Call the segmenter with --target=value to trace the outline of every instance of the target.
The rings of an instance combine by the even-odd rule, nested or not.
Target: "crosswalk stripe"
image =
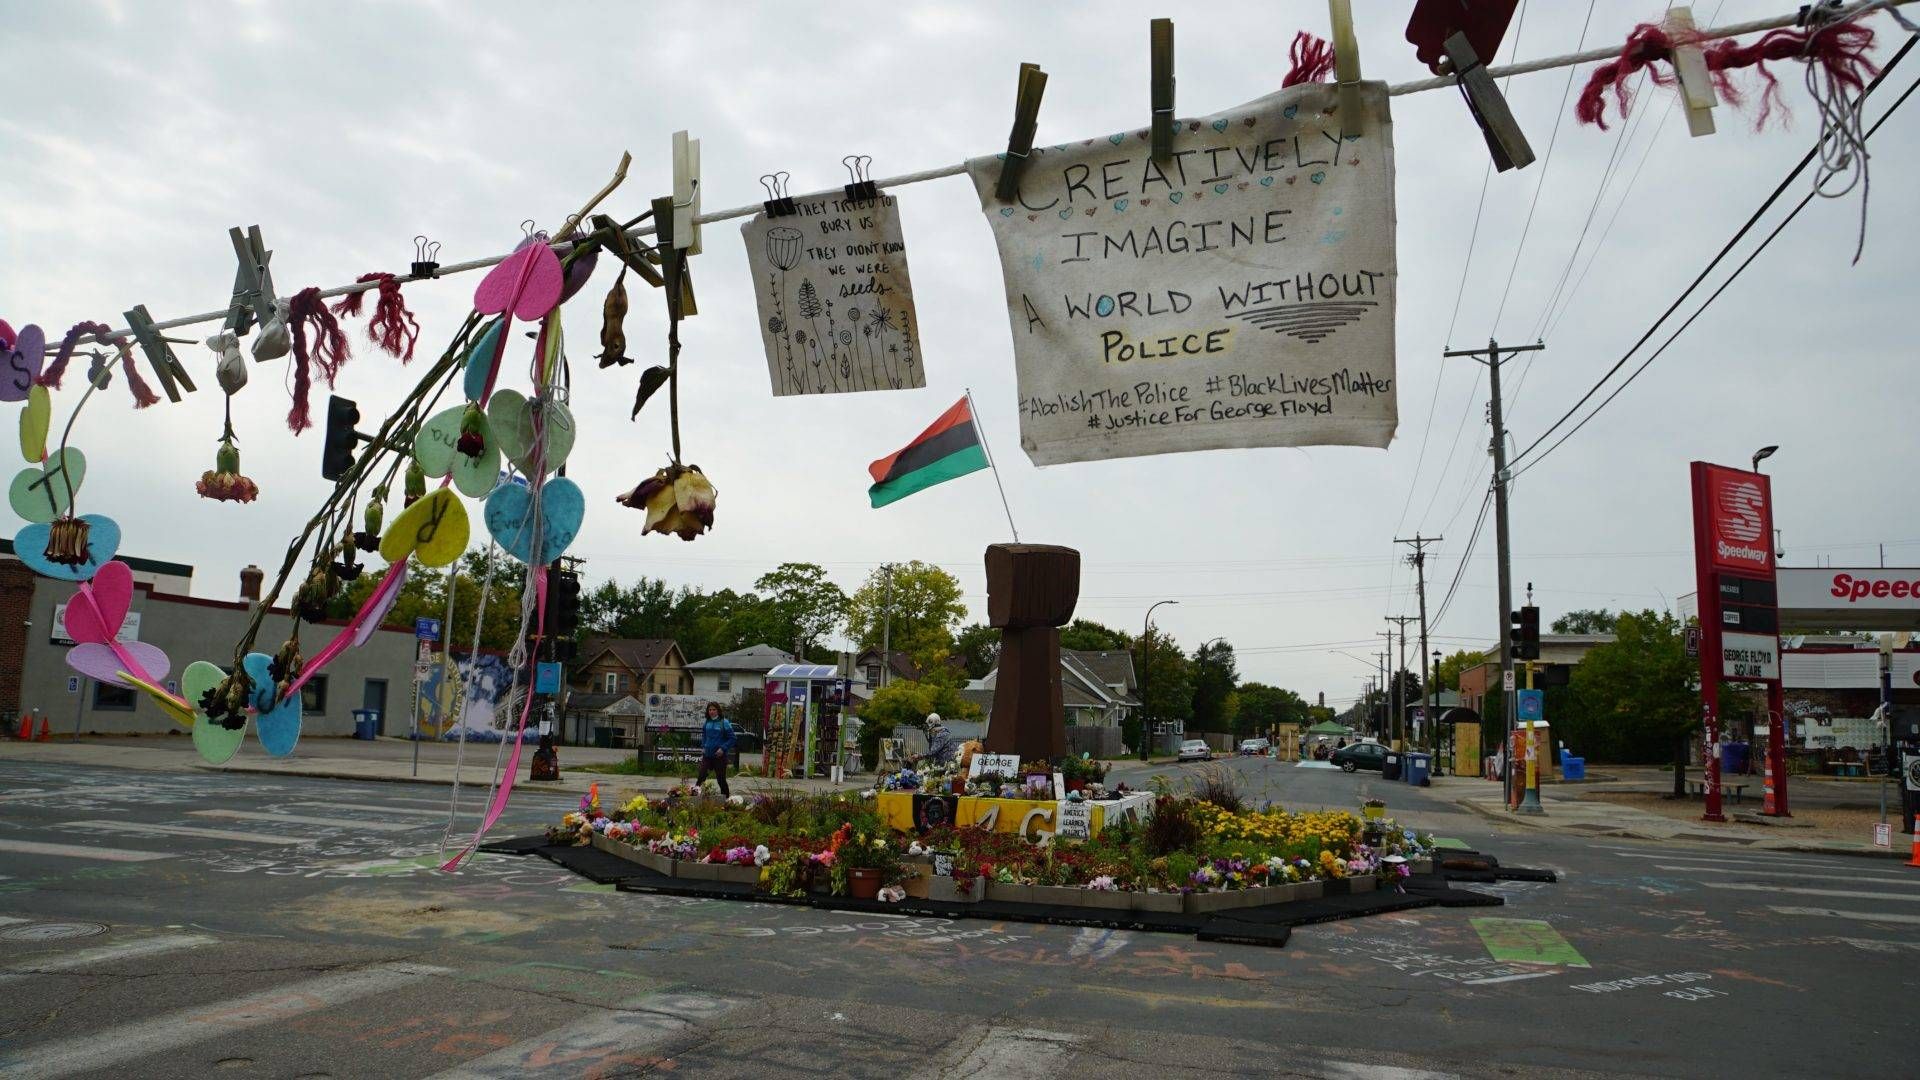
[[[1454,1080],[1456,1074],[1367,1063],[1326,1061],[1316,1066],[1309,1063],[1302,1063],[1302,1067],[1310,1074],[1331,1080]]]
[[[450,974],[449,969],[404,962],[394,962],[326,976],[202,1006],[190,1007],[141,1021],[49,1043],[12,1048],[0,1057],[0,1076],[12,1080],[46,1080],[112,1068],[186,1046],[388,991],[435,975]]]
[[[1063,1073],[1067,1062],[1082,1040],[1081,1036],[1043,1030],[994,1026],[988,1029],[984,1037],[975,1042],[958,1061],[930,1063],[912,1075],[917,1078],[990,1076],[1010,1080],[1045,1080]],[[964,1036],[956,1040],[956,1046],[964,1045],[969,1037]]]
[[[1864,921],[1903,924],[1920,924],[1920,915],[1911,915],[1841,910],[1815,907],[1771,906],[1771,910],[1777,913],[1789,915],[1841,918]]]
[[[696,994],[662,993],[629,1000],[609,1011],[598,1013],[433,1075],[429,1080],[476,1080],[528,1076],[551,1068],[568,1076],[610,1074],[610,1067],[622,1065],[645,1067],[637,1058],[705,1021],[720,1017],[743,1003],[737,1000]]]
[[[63,823],[57,827],[64,828],[117,831],[222,840],[237,842],[282,845],[304,845],[316,842],[314,838],[275,836],[189,826],[97,819]]]
[[[88,846],[13,840],[0,840],[0,851],[29,855],[90,859],[104,861],[129,862],[150,861],[175,857],[168,853]]]
[[[1747,853],[1737,856],[1726,856],[1681,854],[1671,850],[1663,853],[1646,853],[1619,851],[1609,852],[1614,855],[1628,858],[1722,864],[1746,867],[1767,866],[1788,866],[1833,869],[1846,864],[1839,862],[1829,862],[1773,856],[1758,852]]]
[[[1851,881],[1880,884],[1894,884],[1910,881],[1920,880],[1911,875],[1893,871],[1867,871],[1854,875],[1843,875],[1825,872],[1787,871],[1765,868],[1749,869],[1732,867],[1675,865],[1661,864],[1658,869],[1683,872],[1700,873],[1764,875],[1773,878],[1804,878],[1832,881]]]
[[[1920,902],[1920,891],[1909,893],[1894,893],[1851,890],[1789,887],[1767,884],[1759,884],[1724,882],[1700,882],[1704,887],[1731,890],[1765,892],[1829,897],[1858,898],[1911,902]]]
[[[32,920],[8,916],[0,916],[0,926],[17,924],[27,922]]]
[[[447,815],[445,808],[435,810],[390,806],[383,804],[354,804],[335,802],[309,801],[298,801],[283,804],[290,807],[310,808],[368,814],[416,816],[432,819],[445,819]]]
[[[0,984],[20,981],[34,976],[78,969],[117,961],[170,953],[216,943],[216,939],[202,935],[176,934],[136,939],[63,954],[48,955],[13,965],[0,972]]]
[[[324,827],[361,829],[382,832],[401,832],[425,827],[424,823],[402,823],[278,814],[267,812],[219,809],[189,811],[190,815],[244,821],[268,823],[283,823]]]

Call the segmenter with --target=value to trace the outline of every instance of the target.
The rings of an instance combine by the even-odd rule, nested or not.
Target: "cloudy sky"
[[[1510,100],[1543,162],[1484,184],[1485,152],[1462,102],[1450,91],[1397,98],[1400,430],[1389,449],[1226,450],[1035,469],[1017,449],[1014,374],[996,251],[970,183],[957,177],[899,190],[929,382],[917,392],[772,399],[736,222],[712,226],[696,268],[701,314],[683,327],[685,446],[721,491],[715,531],[693,543],[639,534],[640,516],[610,501],[665,460],[664,409],[627,420],[636,368],[604,372],[576,357],[574,408],[582,435],[570,471],[588,492],[589,518],[575,546],[590,578],[655,575],[676,583],[741,587],[779,560],[817,560],[850,588],[881,561],[921,558],[949,567],[983,610],[982,547],[1007,537],[991,477],[979,473],[875,512],[866,503],[866,463],[898,447],[971,386],[1024,538],[1083,551],[1082,615],[1135,630],[1153,600],[1179,599],[1155,618],[1190,648],[1219,635],[1238,645],[1243,674],[1344,702],[1368,675],[1384,616],[1414,612],[1413,578],[1393,537],[1433,534],[1429,609],[1459,580],[1435,633],[1444,649],[1489,641],[1497,628],[1491,515],[1461,574],[1488,474],[1482,369],[1441,350],[1544,335],[1548,349],[1509,368],[1509,424],[1520,447],[1534,441],[1645,329],[1812,144],[1818,121],[1793,64],[1780,69],[1795,125],[1758,132],[1723,108],[1718,136],[1690,140],[1666,90],[1644,91],[1632,122],[1604,132],[1572,122],[1565,71],[1514,78]],[[636,162],[611,211],[629,217],[668,187],[670,133],[685,127],[702,139],[708,210],[758,201],[760,174],[785,168],[800,192],[842,184],[841,157],[869,153],[878,177],[943,166],[1005,146],[1018,63],[1035,60],[1051,74],[1039,128],[1042,143],[1141,126],[1149,114],[1147,24],[1161,9],[1129,3],[998,4],[50,3],[3,1],[9,86],[0,128],[0,317],[61,330],[144,303],[159,318],[224,307],[233,275],[228,226],[261,224],[281,293],[407,267],[415,233],[439,240],[447,264],[507,249],[528,217],[552,225],[604,183],[624,149]],[[1858,201],[1817,199],[1730,290],[1622,396],[1514,487],[1514,572],[1550,618],[1572,607],[1669,606],[1692,582],[1687,461],[1741,462],[1766,443],[1789,565],[1866,565],[1920,561],[1920,526],[1902,482],[1915,450],[1910,286],[1920,268],[1910,203],[1920,112],[1902,110],[1875,139],[1867,251],[1851,266]],[[93,463],[81,509],[118,517],[129,554],[193,563],[197,594],[230,598],[240,565],[270,565],[328,490],[318,473],[320,434],[289,435],[282,364],[260,365],[236,403],[245,470],[263,489],[250,507],[199,501],[192,484],[212,463],[221,403],[205,348],[179,348],[202,389],[182,402],[131,412],[122,380],[83,413],[72,438]],[[1224,2],[1178,16],[1179,112],[1218,111],[1276,90],[1295,29],[1326,33],[1324,6]],[[1408,3],[1358,3],[1365,75],[1397,82],[1424,76],[1402,34]],[[1524,58],[1574,51],[1589,5],[1534,1],[1507,45]],[[380,416],[419,376],[362,345],[337,388]],[[471,303],[473,276],[406,289],[435,354]],[[658,294],[641,290],[626,329],[643,365],[665,353]],[[1662,4],[1594,4],[1586,46],[1616,42]],[[607,270],[567,310],[577,351],[594,341]],[[1787,10],[1779,0],[1715,0],[1695,7],[1702,22],[1735,22]],[[74,379],[56,399],[57,422],[79,397]],[[1904,90],[1920,60],[1888,83]]]

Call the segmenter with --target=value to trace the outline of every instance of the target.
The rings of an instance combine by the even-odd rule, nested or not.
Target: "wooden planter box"
[[[593,833],[590,838],[592,846],[597,849],[631,861],[665,876],[675,876],[675,860],[655,854],[642,847],[621,841],[610,839],[599,833]]]
[[[998,902],[1025,903],[1037,903],[1033,895],[1034,887],[1025,885],[1012,885],[995,882],[986,882],[986,899]]]
[[[1185,911],[1192,915],[1318,898],[1327,894],[1323,882],[1315,880],[1287,884],[1221,892],[1190,893],[1186,895]]]
[[[673,873],[676,878],[684,880],[699,880],[752,885],[757,885],[760,878],[760,868],[752,865],[713,864],[679,860],[675,860]]]

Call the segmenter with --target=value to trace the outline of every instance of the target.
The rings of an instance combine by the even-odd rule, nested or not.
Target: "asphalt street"
[[[1295,808],[1348,807],[1377,792],[1399,818],[1523,865],[1557,870],[1561,882],[1474,886],[1504,895],[1505,908],[1430,909],[1298,929],[1285,949],[1195,943],[1191,938],[1021,924],[879,916],[612,892],[536,858],[479,855],[454,875],[438,870],[449,791],[420,785],[0,763],[0,1077],[540,1077],[829,1075],[855,1077],[1280,1075],[1407,1078],[1444,1075],[1911,1076],[1911,1006],[1920,956],[1920,870],[1882,861],[1512,832],[1402,783],[1254,758],[1222,763],[1249,795]],[[494,837],[533,833],[567,807],[563,799],[517,797]],[[471,832],[482,791],[467,788],[456,836]],[[1183,783],[1198,766],[1156,769]]]

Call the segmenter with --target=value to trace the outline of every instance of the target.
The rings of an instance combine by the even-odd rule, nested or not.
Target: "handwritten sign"
[[[976,778],[985,773],[997,774],[1006,777],[1018,776],[1020,759],[1018,755],[1010,755],[977,753],[972,757],[969,769],[969,778]]]
[[[761,333],[775,396],[918,388],[925,385],[907,257],[893,195],[871,200],[849,200],[837,195],[797,201],[795,214],[772,218],[760,213],[742,227],[756,294]]]
[[[1057,822],[1059,838],[1084,840],[1091,839],[1091,805],[1085,802],[1063,801],[1059,803]]]
[[[1342,130],[1331,84],[1300,85],[1214,116],[1178,122],[1172,159],[1152,162],[1145,128],[1035,149],[1012,204],[993,197],[1001,163],[997,155],[968,163],[1001,256],[1016,359],[1023,448],[1038,465],[1206,449],[1337,444],[1385,447],[1397,423],[1394,318],[1397,280],[1392,132],[1383,84],[1364,83],[1358,95],[1367,115],[1358,135]]]

